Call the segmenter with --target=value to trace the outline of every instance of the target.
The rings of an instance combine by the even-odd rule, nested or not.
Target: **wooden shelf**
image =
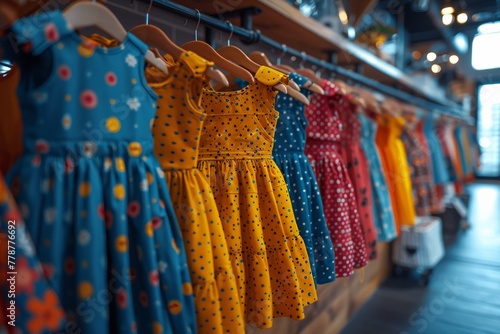
[[[192,0],[178,1],[179,4],[193,9],[197,9],[204,13],[213,15],[222,19],[223,12],[254,6],[261,9],[262,13],[253,17],[253,28],[259,30],[264,35],[297,50],[304,50],[309,55],[322,59],[327,60],[328,52],[336,52],[339,64],[354,64],[359,63],[364,64],[363,74],[368,77],[390,86],[394,86],[428,100],[450,107],[459,108],[447,101],[424,91],[407,75],[393,65],[383,60],[361,46],[345,38],[340,34],[312,18],[304,16],[301,12],[284,0],[251,0],[235,2],[227,0],[211,2]],[[231,23],[240,25],[239,19],[231,19]]]

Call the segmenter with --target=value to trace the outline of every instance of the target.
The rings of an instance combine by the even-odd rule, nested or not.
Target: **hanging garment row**
[[[2,57],[16,64],[0,81],[0,85],[17,88],[17,93],[0,90],[6,108],[0,117],[11,122],[0,133],[1,164],[8,188],[0,183],[0,207],[2,236],[8,236],[8,222],[15,220],[23,242],[15,268],[23,279],[17,287],[16,326],[31,334],[72,328],[88,333],[243,333],[247,324],[269,329],[276,317],[304,320],[304,309],[318,299],[317,286],[348,276],[377,257],[377,241],[393,241],[402,225],[414,225],[416,215],[440,209],[440,198],[434,198],[434,186],[456,181],[457,190],[473,175],[477,150],[468,125],[439,120],[430,114],[423,118],[410,107],[388,99],[380,106],[369,92],[317,77],[313,72],[273,65],[258,52],[249,56],[231,45],[216,51],[201,41],[191,42],[179,48],[161,30],[150,25],[132,29],[136,34],[125,32],[114,15],[101,4],[82,2],[69,7],[65,12],[54,11],[20,19],[6,30],[11,38],[2,40]],[[114,39],[96,35],[84,36],[74,30],[88,25],[98,26]],[[3,312],[11,301],[5,289],[0,297]],[[236,77],[231,82],[215,65]],[[1,317],[8,330],[8,313]]]

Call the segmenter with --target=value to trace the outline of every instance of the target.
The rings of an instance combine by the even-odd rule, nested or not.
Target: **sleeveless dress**
[[[262,328],[271,328],[273,317],[283,316],[298,320],[304,318],[304,308],[318,299],[305,244],[298,230],[290,198],[283,175],[271,157],[273,141],[278,114],[274,107],[276,95],[273,86],[287,79],[281,73],[263,66],[255,75],[256,82],[238,91],[219,92],[208,89],[203,93],[202,106],[207,114],[202,129],[198,167],[209,180],[213,191],[229,247],[229,252],[238,285],[240,300],[244,306],[246,321]]]
[[[291,198],[295,216],[300,233],[306,245],[313,274],[317,283],[322,284],[335,280],[335,259],[332,241],[327,227],[319,188],[310,163],[304,152],[306,137],[307,120],[304,113],[305,105],[286,94],[278,93],[276,104],[276,109],[280,115],[277,122],[273,154],[273,158],[285,178]],[[302,87],[310,81],[306,78],[292,71],[288,78]],[[309,94],[307,89],[302,88],[301,92],[305,95]]]
[[[453,164],[453,152],[450,148],[447,138],[447,130],[446,132],[447,125],[441,122],[437,125],[436,129],[436,133],[443,151],[445,166],[447,172],[449,176],[447,182],[454,182],[458,180],[457,174]]]
[[[352,96],[349,93],[339,100],[336,106],[342,126],[341,136],[341,140],[337,148],[343,160],[346,164],[350,179],[355,189],[355,194],[357,202],[357,206],[360,217],[361,226],[366,246],[367,260],[374,260],[377,256],[376,244],[377,238],[377,233],[374,224],[373,215],[372,196],[370,180],[370,175],[367,161],[361,146],[361,123],[358,118],[355,110],[355,106],[351,103]]]
[[[431,213],[444,211],[444,207],[436,193],[436,184],[434,180],[434,167],[433,163],[428,139],[425,133],[424,126],[425,128],[424,121],[421,120],[417,125],[415,132],[421,148],[423,152],[427,170],[428,170],[428,179],[430,184],[432,185],[430,191],[429,195],[429,199],[431,207]]]
[[[206,115],[200,105],[205,71],[213,65],[190,51],[182,54],[176,63],[169,62],[169,77],[154,68],[148,68],[148,82],[159,97],[157,111],[153,127],[154,151],[164,171],[174,207],[183,236],[194,292],[197,315],[198,333],[244,333],[245,328],[243,311],[240,304],[236,282],[230,260],[226,239],[214,198],[207,179],[197,168],[198,151],[201,129]]]
[[[433,176],[435,184],[441,184],[445,183],[449,181],[449,175],[445,165],[445,159],[442,147],[436,133],[435,123],[434,118],[432,113],[424,121],[424,128],[423,128],[428,145],[433,168]]]
[[[374,222],[377,232],[377,240],[387,242],[394,240],[397,236],[396,229],[390,195],[388,191],[387,183],[382,164],[379,152],[375,144],[375,136],[377,129],[377,123],[366,116],[362,114],[357,114],[362,126],[361,133],[361,146],[367,159],[371,180],[373,200],[373,212]]]
[[[427,157],[418,138],[417,129],[406,129],[403,131],[402,138],[407,154],[408,162],[410,169],[410,176],[412,184],[414,203],[415,211],[418,216],[427,216],[431,214],[432,202],[431,196],[434,192],[434,185],[431,173],[432,173],[427,162]]]
[[[0,171],[0,273],[1,287],[0,296],[0,332],[2,332],[2,326],[9,329],[8,333],[42,333],[63,331],[65,327],[65,314],[61,307],[59,297],[49,285],[45,278],[29,234]],[[15,326],[12,326],[12,318],[7,317],[12,313],[8,308],[14,308],[15,316]],[[10,285],[15,281],[15,296],[10,295]],[[8,281],[12,276],[9,272],[16,272],[14,281]],[[11,301],[15,302],[12,307]],[[13,258],[8,258],[9,254]]]
[[[407,156],[401,137],[404,121],[402,117],[396,118],[382,115],[377,118],[379,125],[376,137],[376,142],[381,155],[391,197],[392,204],[395,214],[396,227],[399,234],[402,225],[414,226],[415,222],[415,211],[413,193]]]
[[[22,76],[18,91],[24,126],[24,153],[9,172],[8,179],[32,237],[46,277],[60,298],[72,327],[86,333],[183,332],[196,332],[193,294],[182,240],[163,172],[153,153],[153,143],[150,128],[154,119],[157,95],[146,85],[143,71],[147,47],[130,33],[123,43],[114,48],[106,48],[88,42],[71,29],[59,10],[20,20],[11,27],[24,52],[18,54]],[[40,81],[42,72],[48,75]]]
[[[367,265],[367,258],[366,247],[361,228],[354,189],[347,170],[341,157],[336,150],[341,137],[341,123],[336,108],[339,97],[340,88],[327,80],[323,80],[321,85],[326,95],[313,95],[310,101],[310,105],[306,108],[306,117],[309,123],[307,130],[307,138],[305,152],[310,161],[319,185],[324,207],[327,224],[334,245],[336,272],[336,277],[348,277],[354,273],[354,269]]]

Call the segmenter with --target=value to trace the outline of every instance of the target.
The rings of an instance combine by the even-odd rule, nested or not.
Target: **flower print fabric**
[[[394,240],[397,236],[391,200],[379,152],[375,144],[375,136],[377,129],[377,123],[366,116],[362,114],[357,114],[362,126],[361,135],[361,146],[366,156],[370,173],[373,199],[372,203],[374,222],[377,232],[377,240],[387,242]]]
[[[196,331],[194,302],[182,239],[165,180],[165,175],[153,153],[153,142],[150,128],[154,119],[157,97],[146,84],[143,72],[147,47],[130,33],[117,47],[106,48],[81,37],[71,30],[59,10],[19,20],[11,27],[23,51],[15,56],[23,74],[18,91],[24,126],[24,153],[10,171],[7,178],[33,240],[47,280],[58,296],[70,322],[84,333],[133,333],[170,332],[187,333]]]
[[[1,281],[0,302],[3,317],[0,321],[0,330],[2,322],[6,328],[25,333],[38,334],[42,333],[63,331],[65,327],[65,315],[57,295],[50,287],[44,276],[41,265],[36,255],[33,244],[25,225],[0,171],[0,255],[0,277]],[[10,283],[7,279],[11,278],[11,272],[15,272],[15,297],[9,296]],[[15,327],[8,324],[12,319],[7,317],[10,313],[8,309],[11,304],[11,300],[15,301],[14,307],[15,317]],[[5,310],[9,314],[3,314]]]
[[[350,179],[355,189],[355,193],[362,231],[366,245],[367,260],[374,260],[377,255],[376,245],[377,237],[377,233],[374,225],[372,201],[373,201],[371,189],[370,176],[368,168],[368,163],[361,147],[361,123],[356,114],[356,107],[351,101],[353,97],[349,93],[339,98],[335,106],[342,124],[341,139],[337,148],[343,160],[346,164]]]
[[[155,68],[148,68],[147,75],[149,84],[159,96],[157,113],[153,124],[154,150],[165,174],[173,205],[183,236],[194,292],[197,317],[198,333],[245,333],[244,311],[241,305],[224,232],[208,179],[197,168],[199,144],[202,126],[206,115],[200,105],[205,72],[211,64],[193,53],[186,52],[174,63],[169,62],[169,76],[167,77]]]
[[[327,227],[319,188],[310,163],[304,152],[306,140],[306,133],[307,121],[304,114],[305,105],[286,94],[278,93],[275,108],[280,114],[277,122],[273,154],[273,158],[285,178],[291,198],[295,216],[300,233],[306,244],[313,274],[317,283],[322,284],[335,280],[335,259],[331,237]],[[292,71],[288,77],[302,87],[310,82],[308,79]],[[304,95],[308,95],[308,89],[302,88],[301,90]]]
[[[342,126],[336,108],[340,88],[327,80],[323,80],[321,86],[325,92],[324,96],[316,94],[312,96],[310,105],[306,109],[306,117],[309,123],[307,130],[307,138],[305,152],[310,161],[319,185],[324,207],[326,220],[334,247],[336,277],[348,277],[354,273],[354,269],[367,265],[366,247],[361,228],[354,188],[352,184],[346,167],[340,155],[337,151],[337,146],[340,139]]]
[[[408,162],[410,169],[410,174],[412,185],[415,211],[418,216],[427,216],[431,214],[432,205],[431,200],[431,194],[434,193],[434,185],[432,177],[432,172],[429,168],[426,155],[419,140],[416,129],[405,129],[403,132],[402,138],[407,154]]]
[[[271,157],[276,121],[278,114],[274,108],[276,93],[273,88],[274,84],[288,80],[282,74],[263,65],[255,75],[255,82],[238,91],[222,92],[206,89],[202,98],[202,106],[207,114],[202,129],[198,167],[209,180],[221,218],[237,283],[240,300],[245,311],[245,321],[261,328],[271,328],[273,317],[287,317],[298,320],[304,319],[304,308],[317,300],[317,294],[305,243],[299,233],[286,183],[282,174]]]

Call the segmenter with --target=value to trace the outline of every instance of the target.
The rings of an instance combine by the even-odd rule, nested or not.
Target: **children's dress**
[[[86,40],[70,28],[61,12],[54,11],[19,20],[12,27],[21,51],[15,54],[22,75],[18,91],[24,126],[24,153],[9,172],[8,180],[30,233],[47,279],[59,297],[72,327],[85,333],[136,333],[169,332],[188,333],[196,331],[194,302],[182,239],[165,180],[165,175],[153,153],[151,129],[154,119],[157,95],[146,85],[144,74],[146,46],[130,33],[119,46],[107,48]]]
[[[379,116],[377,119],[379,126],[377,131],[376,140],[377,146],[381,155],[388,185],[395,217],[397,231],[399,235],[402,224],[411,226],[415,224],[415,211],[412,186],[407,156],[401,137],[404,123],[404,119],[400,117]]]
[[[293,98],[283,93],[278,93],[276,104],[276,109],[279,113],[276,130],[273,152],[273,158],[285,178],[292,202],[297,223],[300,233],[306,244],[313,274],[317,283],[322,284],[335,280],[334,252],[330,234],[327,227],[319,188],[310,163],[304,152],[306,137],[307,120],[304,113],[305,105]],[[292,71],[288,77],[302,87],[310,81],[306,78]],[[304,95],[309,94],[306,88],[300,89]]]
[[[272,87],[287,79],[280,73],[263,65],[255,75],[255,82],[238,91],[220,92],[208,89],[203,93],[202,106],[207,114],[202,129],[198,167],[208,178],[214,194],[229,248],[229,252],[238,285],[240,300],[244,305],[246,321],[262,328],[271,328],[273,317],[283,316],[298,320],[304,318],[304,308],[318,299],[305,243],[299,233],[291,201],[283,175],[271,157],[278,114],[274,107],[277,92]]]
[[[370,173],[373,199],[373,213],[374,221],[377,232],[377,237],[378,241],[383,241],[388,242],[393,240],[397,236],[391,200],[387,185],[387,183],[379,152],[375,144],[375,136],[377,129],[377,123],[366,116],[362,114],[357,114],[362,126],[361,135],[361,145],[366,156]]]
[[[59,298],[46,280],[44,274],[25,224],[0,172],[0,278],[1,282],[0,287],[0,332],[2,332],[2,326],[8,329],[8,333],[24,333],[37,334],[63,331],[66,325],[64,312],[61,306]]]
[[[355,105],[351,102],[352,96],[349,93],[338,100],[336,107],[342,126],[341,139],[337,148],[343,160],[346,164],[350,179],[355,189],[355,194],[357,202],[357,206],[360,217],[361,226],[366,246],[367,259],[370,261],[375,259],[377,255],[376,249],[377,233],[374,224],[373,216],[372,195],[369,170],[367,160],[361,146],[361,123],[358,118]]]
[[[367,264],[366,247],[361,228],[354,188],[352,184],[346,167],[337,149],[341,136],[341,123],[336,108],[339,97],[340,88],[327,80],[323,80],[321,86],[325,92],[325,95],[316,94],[311,97],[310,104],[306,109],[306,117],[309,123],[307,130],[307,138],[305,152],[310,161],[319,185],[324,207],[327,224],[334,245],[336,272],[336,277],[347,277],[353,274],[355,268],[360,268]]]
[[[244,313],[239,300],[238,290],[232,268],[225,236],[214,197],[207,179],[197,168],[199,142],[204,119],[206,115],[200,105],[205,72],[212,65],[192,52],[186,52],[175,62],[169,61],[169,77],[154,68],[148,68],[147,74],[148,82],[159,97],[157,112],[153,126],[154,150],[165,174],[173,205],[183,236],[194,292],[197,315],[198,333],[245,333]]]

